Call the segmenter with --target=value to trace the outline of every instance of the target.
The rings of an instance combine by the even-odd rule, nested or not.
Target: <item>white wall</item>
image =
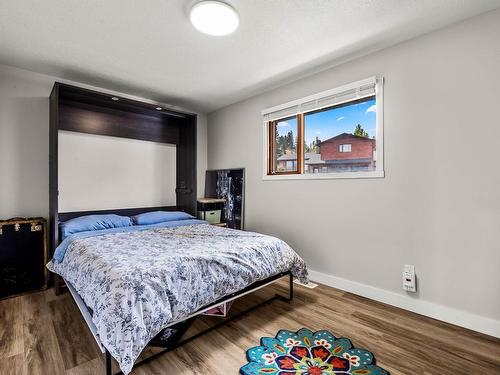
[[[128,208],[139,207],[172,206],[176,205],[176,146],[139,140],[64,131],[59,131],[59,211],[63,212],[105,209],[110,208]]]
[[[208,167],[212,168],[247,167],[246,201],[246,228],[276,235],[290,243],[306,260],[315,278],[432,316],[500,336],[500,106],[500,10],[490,13],[330,69],[212,113],[208,117]],[[381,73],[385,78],[385,179],[262,181],[262,153],[261,110],[370,76]],[[404,263],[417,265],[419,293],[407,297],[401,288],[401,272]]]
[[[7,218],[15,216],[39,216],[48,217],[49,183],[49,95],[55,81],[73,83],[68,81],[49,76],[11,67],[0,65],[0,218]],[[202,113],[198,113],[198,149],[198,160],[197,164],[198,174],[198,194],[203,195],[205,173],[207,160],[206,155],[207,150],[206,141],[206,116]],[[168,200],[170,198],[164,197],[160,199]]]

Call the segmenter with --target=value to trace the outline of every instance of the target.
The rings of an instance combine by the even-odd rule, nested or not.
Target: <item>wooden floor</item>
[[[388,370],[392,375],[403,374],[421,375],[500,374],[500,340],[379,303],[325,286],[321,286],[312,290],[296,286],[294,302],[275,301],[259,308],[251,313],[176,350],[135,369],[131,374],[186,374],[237,374],[239,369],[245,362],[245,349],[258,345],[260,336],[273,336],[281,328],[292,330],[307,327],[313,330],[326,329],[337,335],[350,338],[356,347],[368,349],[374,353],[378,364]],[[0,374],[32,375],[43,374],[51,375],[104,374],[104,360],[69,293],[56,297],[52,290],[0,301]],[[231,312],[248,307],[277,291],[285,292],[286,282],[238,300]],[[202,318],[188,333],[192,333],[216,321],[212,318]]]

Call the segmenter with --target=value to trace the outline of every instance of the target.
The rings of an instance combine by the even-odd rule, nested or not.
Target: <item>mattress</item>
[[[126,374],[130,372],[136,359],[149,341],[171,322],[181,320],[199,309],[240,290],[256,282],[287,271],[304,282],[308,280],[305,262],[283,241],[274,237],[209,225],[200,221],[187,221],[179,225],[167,227],[155,226],[144,228],[121,228],[70,236],[60,245],[64,247],[64,255],[59,263],[53,260],[46,266],[52,271],[60,275],[71,284],[93,313],[92,317],[99,339],[117,361],[122,371]]]

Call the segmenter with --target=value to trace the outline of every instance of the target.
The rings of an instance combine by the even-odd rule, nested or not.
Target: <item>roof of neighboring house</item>
[[[352,139],[353,138],[365,141],[375,142],[375,139],[359,136],[349,133],[342,133],[336,136],[320,142],[318,145],[321,146],[321,144],[335,140],[345,139],[350,138]]]
[[[321,155],[316,153],[305,153],[305,164],[317,164],[324,163],[323,159],[322,161],[321,159]],[[281,156],[276,160],[278,161],[286,161],[297,160],[297,158],[296,153],[289,153],[291,154],[286,154]]]
[[[283,161],[296,160],[297,158],[296,153],[288,153],[290,154],[285,154],[276,159],[279,161]]]
[[[306,165],[311,164],[323,164],[326,162],[323,160],[321,160],[321,154],[313,153],[306,153],[305,162]]]

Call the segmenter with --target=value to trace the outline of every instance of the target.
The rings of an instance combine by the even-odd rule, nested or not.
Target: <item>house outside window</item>
[[[263,111],[266,148],[264,175],[263,179],[304,178],[330,178],[383,177],[383,84],[383,77],[373,77],[366,80],[360,81]]]

